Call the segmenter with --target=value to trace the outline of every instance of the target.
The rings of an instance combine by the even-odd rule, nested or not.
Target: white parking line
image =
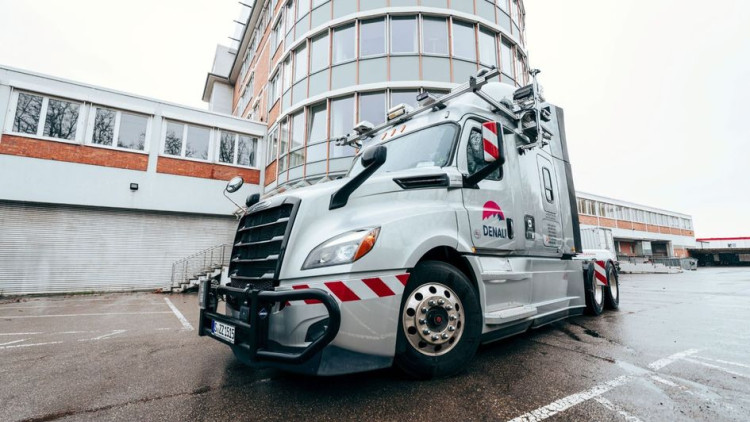
[[[63,342],[61,341],[58,341],[54,342],[36,343],[28,344],[24,344],[5,346],[0,346],[0,350],[8,349],[25,347],[40,346],[44,345],[59,344]]]
[[[656,371],[661,369],[680,359],[683,359],[698,352],[698,349],[691,349],[686,351],[677,353],[674,354],[662,359],[660,359],[648,365],[649,368]]]
[[[17,340],[4,343],[1,343],[0,346],[5,346],[21,342],[28,340],[29,339],[20,339],[22,340]]]
[[[167,314],[171,312],[165,311],[157,311],[155,312],[130,312],[108,313],[101,313],[79,314],[70,314],[48,315],[41,315],[13,316],[0,316],[0,318],[7,319],[36,318],[63,317],[71,317],[94,316],[123,315],[134,315],[157,314]]]
[[[106,334],[93,338],[89,339],[80,339],[77,341],[95,341],[110,338],[113,336],[121,334],[127,331],[128,330],[114,330],[110,333]]]
[[[679,388],[680,386],[677,384],[671,381],[656,375],[651,375],[651,379],[658,382],[668,386],[673,387]]]
[[[626,421],[633,422],[644,422],[636,416],[630,414],[619,406],[615,404],[603,397],[597,397],[593,399],[609,410],[614,411],[623,416]]]
[[[629,382],[635,377],[626,375],[602,384],[597,385],[589,389],[563,398],[513,419],[509,422],[536,422],[544,420],[568,409],[574,406],[601,395],[615,388],[623,385]]]
[[[194,330],[194,328],[184,316],[169,299],[170,298],[165,297],[164,299],[172,311],[181,323],[183,326],[185,330],[190,330],[190,331]]]
[[[33,335],[44,334],[41,332],[28,332],[24,333],[0,333],[0,336],[18,336],[29,335]]]
[[[711,361],[712,362],[720,363],[729,365],[741,367],[750,369],[750,365],[734,362],[718,359],[714,359],[701,356],[694,356],[694,358]]]
[[[750,378],[750,376],[736,372],[726,368],[708,363],[697,360],[690,358],[684,358],[685,361],[703,366],[721,371],[731,375],[740,377],[745,378]]]

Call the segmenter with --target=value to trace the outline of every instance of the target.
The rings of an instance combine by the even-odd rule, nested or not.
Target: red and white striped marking
[[[483,124],[482,134],[483,140],[484,158],[485,162],[494,162],[499,158],[498,137],[498,124],[495,122],[488,122]]]
[[[297,290],[312,288],[316,288],[326,291],[340,303],[374,299],[392,296],[402,294],[409,277],[408,273],[391,276],[386,276],[338,281],[333,281],[320,283],[292,285],[292,289]],[[316,304],[320,301],[313,299],[307,299],[308,300],[292,301],[286,304],[290,305]]]
[[[606,261],[596,260],[594,263],[595,274],[596,280],[600,285],[604,286],[608,285],[607,276],[606,265]]]

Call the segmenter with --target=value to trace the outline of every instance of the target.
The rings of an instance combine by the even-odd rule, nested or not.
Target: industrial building
[[[232,197],[239,203],[252,192],[267,195],[344,176],[356,151],[328,141],[349,131],[358,121],[382,122],[390,106],[415,103],[417,92],[444,93],[466,81],[483,66],[499,65],[503,82],[519,86],[527,83],[523,3],[519,0],[291,0],[255,0],[241,19],[234,46],[219,48],[204,87],[203,100],[209,104],[206,111],[17,69],[0,67],[0,249],[0,294],[147,289],[163,287],[201,267],[201,263],[224,260],[234,235],[237,208],[221,195],[227,179],[239,174],[248,183]],[[611,227],[620,255],[684,256],[695,243],[691,216],[580,192],[578,201],[581,227]]]
[[[740,265],[745,266],[750,265],[750,237],[730,237],[700,238],[696,239],[696,247],[690,250],[690,255],[697,259],[700,266],[736,266]]]

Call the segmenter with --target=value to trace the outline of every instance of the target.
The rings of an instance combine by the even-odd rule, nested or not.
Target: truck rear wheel
[[[479,344],[481,331],[481,317],[479,300],[476,292],[467,278],[461,271],[446,263],[434,261],[428,261],[418,264],[412,274],[404,292],[399,317],[395,363],[405,373],[415,378],[426,379],[450,376],[462,370],[475,354]]]
[[[594,262],[590,261],[585,273],[584,281],[585,285],[585,292],[586,310],[588,314],[596,316],[601,314],[604,306],[605,286],[602,286],[601,283],[597,282],[595,273]]]
[[[619,281],[616,269],[612,262],[608,262],[606,267],[607,275],[608,285],[606,289],[605,302],[605,306],[609,309],[614,310],[619,308]]]

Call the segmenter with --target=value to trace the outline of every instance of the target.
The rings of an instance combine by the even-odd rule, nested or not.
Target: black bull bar
[[[250,353],[250,358],[255,361],[272,361],[293,364],[303,363],[313,357],[331,342],[336,336],[340,327],[341,315],[337,302],[325,291],[313,288],[287,291],[267,291],[237,288],[211,284],[210,280],[201,281],[199,292],[200,319],[198,332],[200,336],[208,336],[233,346],[241,348]],[[328,324],[322,335],[300,350],[270,350],[268,342],[268,333],[269,321],[272,317],[271,304],[299,300],[317,300],[326,307],[328,314]],[[216,313],[219,295],[231,296],[239,300],[240,306],[240,319]],[[235,326],[235,343],[230,342],[213,334],[211,320]]]

